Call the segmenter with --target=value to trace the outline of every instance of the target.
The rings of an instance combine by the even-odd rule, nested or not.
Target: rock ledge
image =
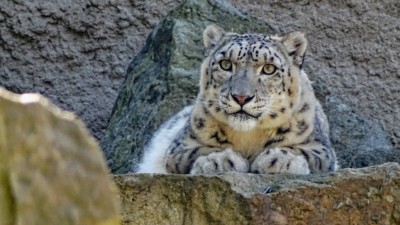
[[[396,163],[387,163],[382,165],[357,169],[343,169],[333,174],[312,175],[306,176],[238,174],[228,174],[217,176],[156,175],[146,174],[137,174],[115,175],[114,179],[120,189],[123,224],[194,224],[198,225],[205,224],[280,224],[305,224],[309,225],[332,224],[400,224],[400,166]]]

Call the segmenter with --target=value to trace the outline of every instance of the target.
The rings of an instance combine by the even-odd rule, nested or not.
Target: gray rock
[[[108,171],[104,158],[95,139],[91,137],[81,121],[72,113],[64,112],[54,107],[42,96],[34,94],[15,95],[0,87],[0,225],[10,225],[14,224],[33,225],[53,224],[68,225],[84,224],[101,225],[116,225],[120,223],[115,187],[109,178]]]
[[[110,124],[101,142],[110,166],[113,172],[122,173],[135,170],[138,162],[141,158],[143,147],[157,127],[166,119],[194,100],[198,88],[199,66],[202,59],[202,31],[206,24],[216,22],[225,29],[237,32],[261,32],[273,35],[277,30],[262,22],[238,11],[227,3],[223,1],[201,1],[187,0],[184,4],[173,11],[157,26],[148,39],[144,48],[135,58],[129,66],[128,72],[114,109]],[[334,82],[339,79],[340,73],[334,72],[327,61],[321,61],[320,55],[315,54],[315,41],[323,52],[332,47],[319,42],[310,34],[311,54],[306,61],[307,65],[305,69],[315,81],[314,85],[317,95],[322,102],[331,123],[332,140],[342,167],[359,167],[378,164],[389,161],[400,161],[399,152],[390,141],[391,136],[375,120],[360,114],[358,110],[349,106],[346,102],[354,97],[350,98],[333,91],[335,86]],[[328,70],[333,74],[329,77],[324,70]],[[364,74],[359,75],[361,81]]]
[[[337,153],[338,159],[341,167],[363,167],[372,165],[376,165],[391,161],[400,162],[400,152],[394,148],[390,141],[389,135],[385,132],[379,124],[373,121],[355,113],[350,107],[334,96],[328,96],[325,102],[325,110],[328,116],[331,127],[331,139]]]
[[[327,115],[330,125],[330,134],[331,140],[337,154],[339,163],[342,168],[351,167],[355,168],[381,164],[385,162],[400,162],[400,151],[393,146],[390,139],[390,135],[384,131],[382,127],[379,123],[372,119],[357,113],[357,109],[353,109],[348,105],[337,95],[329,91],[329,82],[321,79],[317,79],[313,85],[317,96],[320,100]],[[315,73],[312,71],[308,73],[315,78]],[[306,70],[311,71],[310,67],[307,66]]]

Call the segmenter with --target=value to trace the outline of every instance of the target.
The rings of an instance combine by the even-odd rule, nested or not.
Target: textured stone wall
[[[18,93],[37,92],[44,95],[57,105],[66,110],[74,111],[83,119],[95,137],[100,138],[108,122],[109,117],[127,68],[134,55],[141,49],[147,36],[158,22],[160,18],[166,15],[168,11],[175,7],[181,1],[165,0],[150,1],[142,0],[131,1],[127,0],[114,1],[110,0],[92,1],[88,0],[64,1],[52,1],[40,0],[36,1],[2,0],[0,6],[0,85],[11,91]]]

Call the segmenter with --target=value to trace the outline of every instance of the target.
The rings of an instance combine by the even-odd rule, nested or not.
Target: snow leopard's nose
[[[242,106],[251,101],[254,97],[255,96],[246,96],[231,94],[231,96],[234,100],[236,102],[241,106]]]

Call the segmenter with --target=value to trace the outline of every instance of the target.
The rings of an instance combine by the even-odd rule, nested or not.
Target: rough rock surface
[[[104,158],[94,138],[90,137],[82,123],[71,113],[64,112],[50,105],[47,100],[36,94],[15,95],[1,88],[0,95],[0,225],[11,225],[15,224],[32,225],[54,224],[67,225],[79,224],[86,225],[119,225],[118,203],[116,199],[116,189],[109,177]]]
[[[142,47],[148,34],[164,15],[181,1],[159,0],[154,1],[140,0],[131,1],[127,0],[96,0],[54,1],[40,0],[34,1],[2,0],[0,6],[0,85],[15,93],[38,92],[49,98],[55,104],[65,110],[73,111],[82,118],[96,138],[100,138],[107,125],[111,112],[126,71],[127,66],[134,56]]]
[[[207,177],[199,176],[135,174],[115,175],[114,179],[120,190],[120,197],[122,205],[122,224],[153,224],[218,225],[222,224],[239,225],[255,224],[260,225],[319,225],[323,224],[332,225],[381,225],[400,224],[400,166],[396,163],[388,163],[383,165],[358,169],[344,169],[334,174],[302,176],[231,174]]]
[[[113,172],[122,173],[130,171],[135,171],[137,163],[141,158],[143,145],[147,142],[156,128],[170,116],[194,100],[198,88],[199,66],[203,57],[202,32],[207,24],[216,22],[226,30],[238,32],[262,32],[271,34],[287,32],[295,30],[303,30],[308,27],[291,26],[287,25],[286,29],[277,29],[278,25],[268,20],[268,24],[240,12],[225,1],[187,0],[184,4],[173,11],[157,26],[148,39],[143,49],[134,59],[128,68],[128,72],[115,106],[109,126],[101,142],[110,166]],[[388,133],[374,120],[378,118],[362,112],[364,108],[358,108],[349,106],[353,99],[336,90],[336,84],[337,80],[343,80],[343,86],[347,77],[342,79],[344,70],[339,70],[340,66],[333,66],[331,59],[334,55],[336,60],[343,60],[338,52],[343,52],[342,45],[337,45],[322,38],[318,39],[319,33],[309,29],[305,31],[310,39],[310,45],[306,68],[307,72],[315,82],[314,87],[318,96],[322,102],[331,124],[332,141],[342,167],[360,167],[378,164],[389,161],[400,161],[400,150],[394,146],[397,139],[392,134],[392,142]],[[383,70],[379,73],[387,73],[388,84],[387,89],[392,91],[385,93],[392,104],[392,112],[387,116],[393,119],[399,115],[393,112],[399,105],[394,103],[399,100],[395,93],[398,88],[398,79],[396,74],[389,75],[389,71]],[[376,78],[369,78],[370,74],[362,70],[351,76],[360,81],[358,86],[362,87],[367,86],[372,88],[374,83],[367,83]],[[375,94],[376,100],[372,105],[383,103],[377,100],[382,96],[382,92]],[[311,7],[317,7],[317,3],[310,3],[303,11]],[[396,53],[388,53],[387,57],[396,57]],[[344,60],[355,62],[356,59],[350,57]],[[270,6],[278,8],[279,3],[275,3]],[[352,64],[351,71],[355,70],[356,66]],[[320,28],[322,33],[330,31]],[[388,66],[387,68],[396,67],[398,64]],[[274,11],[276,17],[280,14]],[[398,128],[394,126],[392,131]],[[376,59],[371,55],[372,60]]]

